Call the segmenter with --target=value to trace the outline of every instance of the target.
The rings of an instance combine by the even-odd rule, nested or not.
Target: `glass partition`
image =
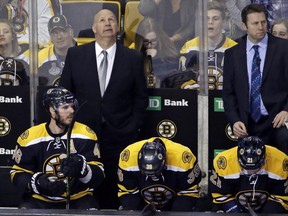
[[[42,95],[49,87],[58,85],[64,65],[67,52],[70,47],[83,45],[95,41],[95,36],[92,27],[94,16],[100,9],[108,9],[114,12],[119,25],[118,42],[131,49],[135,49],[142,53],[144,60],[144,71],[149,92],[149,100],[147,124],[144,128],[142,137],[160,136],[177,141],[191,148],[197,156],[201,168],[204,174],[202,184],[202,195],[206,196],[208,192],[208,180],[214,156],[224,150],[236,145],[237,138],[233,134],[231,127],[225,117],[222,97],[223,81],[224,51],[237,44],[237,38],[245,35],[242,25],[241,16],[241,11],[251,0],[184,0],[180,1],[166,0],[121,0],[117,1],[81,0],[1,0],[0,6],[0,152],[3,156],[0,162],[0,167],[9,167],[16,142],[17,137],[30,126],[46,121],[49,117],[42,106]],[[271,28],[275,21],[288,15],[285,11],[288,7],[284,2],[270,5],[265,5],[269,11],[269,24]],[[259,3],[265,1],[253,1]]]

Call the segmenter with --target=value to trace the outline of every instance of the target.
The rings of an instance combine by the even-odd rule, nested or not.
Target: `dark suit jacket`
[[[249,107],[249,87],[246,56],[246,46],[247,36],[244,36],[237,41],[237,45],[225,51],[224,63],[223,86],[223,96],[225,113],[228,118],[228,120],[232,125],[238,121],[242,121],[247,127],[248,117],[250,112]],[[268,34],[268,44],[262,78],[261,94],[263,102],[269,114],[269,119],[266,124],[271,124],[276,114],[281,111],[284,110],[288,111],[288,40],[280,39]]]
[[[95,46],[95,41],[87,44],[70,48],[67,54],[64,68],[59,84],[74,93],[76,97],[80,102],[87,101],[86,103],[77,115],[77,120],[86,124],[95,130],[101,140],[101,128],[103,116],[106,122],[106,126],[110,136],[124,143],[133,137],[142,126],[145,112],[148,103],[148,99],[145,79],[143,69],[143,60],[139,52],[127,48],[120,44],[117,44],[116,52],[110,80],[102,99],[100,91],[96,61]]]

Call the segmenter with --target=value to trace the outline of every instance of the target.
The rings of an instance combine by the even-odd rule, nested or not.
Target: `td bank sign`
[[[184,99],[176,100],[167,99],[163,99],[163,103],[162,105],[162,100],[161,96],[150,96],[149,99],[149,104],[147,108],[147,110],[161,111],[162,110],[162,106],[169,107],[188,107],[189,105],[189,101]]]
[[[221,98],[216,98],[215,96],[214,101],[214,112],[224,112],[224,108],[223,99]]]

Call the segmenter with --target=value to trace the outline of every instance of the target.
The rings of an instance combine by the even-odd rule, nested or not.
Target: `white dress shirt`
[[[106,77],[105,89],[107,88],[112,72],[115,57],[116,49],[116,43],[114,43],[114,45],[108,49],[105,51],[107,51],[108,67]],[[99,71],[100,64],[104,56],[103,56],[102,52],[103,48],[96,42],[95,43],[96,60],[97,64],[97,71]]]

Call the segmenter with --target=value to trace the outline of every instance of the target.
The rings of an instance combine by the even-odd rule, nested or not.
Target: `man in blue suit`
[[[239,43],[231,48],[225,51],[225,56],[223,82],[223,96],[225,113],[233,129],[234,135],[240,138],[253,135],[259,137],[265,142],[278,148],[288,154],[288,131],[286,126],[288,119],[288,41],[274,37],[267,32],[267,20],[268,14],[266,10],[262,5],[256,4],[249,4],[242,11],[242,17],[243,27],[248,34],[236,41]],[[260,97],[259,104],[260,112],[256,121],[252,114],[253,107],[251,103],[251,87],[253,67],[252,64],[255,52],[254,45],[258,45],[258,50],[259,54],[257,61],[260,71],[261,76],[260,81]]]
[[[137,140],[137,135],[143,124],[144,117],[146,108],[148,104],[148,99],[143,67],[143,60],[140,53],[134,50],[129,49],[118,43],[116,43],[118,26],[116,17],[111,10],[103,9],[96,14],[92,28],[95,35],[96,41],[80,46],[73,47],[69,49],[66,57],[65,66],[60,81],[60,85],[68,89],[75,94],[76,98],[81,102],[87,101],[80,113],[77,114],[77,120],[86,124],[96,131],[99,137],[99,141],[102,154],[102,158],[106,172],[105,171],[106,178],[100,192],[100,208],[113,209],[120,207],[117,196],[117,169],[120,152],[128,145]],[[107,54],[107,59],[106,78],[103,84],[100,79],[102,71],[101,63],[104,58],[103,49]],[[105,90],[101,91],[100,86],[104,85]]]

